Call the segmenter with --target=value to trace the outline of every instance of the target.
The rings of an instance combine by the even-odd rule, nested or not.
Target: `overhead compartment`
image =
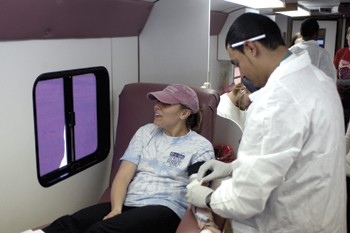
[[[128,36],[136,36],[140,34],[149,16],[153,6],[153,2],[129,0],[58,0],[54,1],[40,0],[2,0],[0,4],[0,41],[9,40],[44,39],[79,38],[125,37]]]

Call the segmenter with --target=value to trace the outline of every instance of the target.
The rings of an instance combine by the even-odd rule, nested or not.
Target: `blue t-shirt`
[[[189,166],[197,162],[206,161],[214,158],[214,153],[212,145],[207,139],[193,131],[191,131],[186,135],[179,137],[172,137],[165,134],[163,129],[153,124],[148,124],[137,130],[121,160],[127,160],[137,165],[137,170],[135,175],[128,188],[125,200],[124,205],[129,206],[162,205],[169,207],[181,218],[188,206],[186,199],[186,185],[190,182],[187,171]]]

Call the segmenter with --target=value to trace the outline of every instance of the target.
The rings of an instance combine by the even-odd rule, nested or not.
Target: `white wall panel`
[[[155,3],[150,16],[140,36],[140,76],[141,82],[150,82],[169,83],[174,82],[197,86],[201,86],[207,79],[208,63],[209,33],[209,0],[163,0]]]
[[[229,14],[223,27],[218,37],[218,60],[230,60],[225,47],[225,42],[227,34],[232,24],[235,20],[238,17],[242,14],[246,12],[247,10],[248,9],[244,8],[233,12]]]
[[[222,84],[221,83],[221,70],[220,63],[217,58],[218,46],[218,37],[216,36],[210,36],[210,81],[212,89],[219,91]]]
[[[48,188],[44,188],[37,182],[36,169],[32,89],[35,79],[42,73],[95,66],[105,66],[109,72],[114,92],[119,92],[125,82],[133,82],[137,80],[135,72],[137,68],[137,45],[135,38],[118,38],[116,39],[46,40],[26,41],[0,42],[0,83],[1,87],[0,96],[1,115],[0,128],[0,145],[1,151],[0,162],[1,166],[0,173],[1,181],[0,204],[1,208],[0,219],[1,232],[17,232],[50,222],[63,214],[69,214],[81,208],[96,202],[106,187],[110,168],[110,157],[103,162],[57,184]]]
[[[123,37],[121,38],[114,38],[112,41],[112,55],[113,83],[113,96],[112,100],[113,112],[113,120],[114,124],[113,133],[114,135],[117,124],[119,103],[119,95],[125,84],[129,83],[138,82],[138,77],[139,73],[138,68],[138,37]]]

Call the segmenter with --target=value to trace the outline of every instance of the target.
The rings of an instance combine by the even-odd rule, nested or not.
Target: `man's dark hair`
[[[314,35],[318,35],[319,28],[319,24],[318,23],[315,19],[309,18],[305,20],[304,20],[301,25],[300,32],[303,38],[303,40],[311,40]]]
[[[258,41],[265,47],[271,50],[275,50],[279,45],[286,45],[282,37],[281,32],[277,24],[269,18],[265,16],[259,14],[251,13],[245,13],[240,16],[234,21],[229,30],[227,34],[225,43],[225,47],[230,46],[235,43],[249,39],[261,35],[265,33],[266,37]],[[243,53],[243,46],[239,46],[234,49],[236,49]]]

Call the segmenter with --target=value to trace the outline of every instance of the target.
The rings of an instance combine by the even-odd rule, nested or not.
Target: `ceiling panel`
[[[342,15],[343,12],[341,13],[340,14],[337,9],[341,3],[341,9],[347,9],[350,4],[350,0],[311,0],[307,1],[289,0],[285,0],[286,3],[297,3],[303,6],[308,9],[312,12],[312,15],[326,14],[333,15]],[[211,10],[214,11],[219,11],[228,13],[234,11],[243,7],[243,6],[231,3],[224,0],[211,0]],[[330,12],[320,12],[320,8],[327,10],[328,7]],[[263,12],[269,12],[269,10]],[[273,11],[271,10],[270,10],[271,13]]]

